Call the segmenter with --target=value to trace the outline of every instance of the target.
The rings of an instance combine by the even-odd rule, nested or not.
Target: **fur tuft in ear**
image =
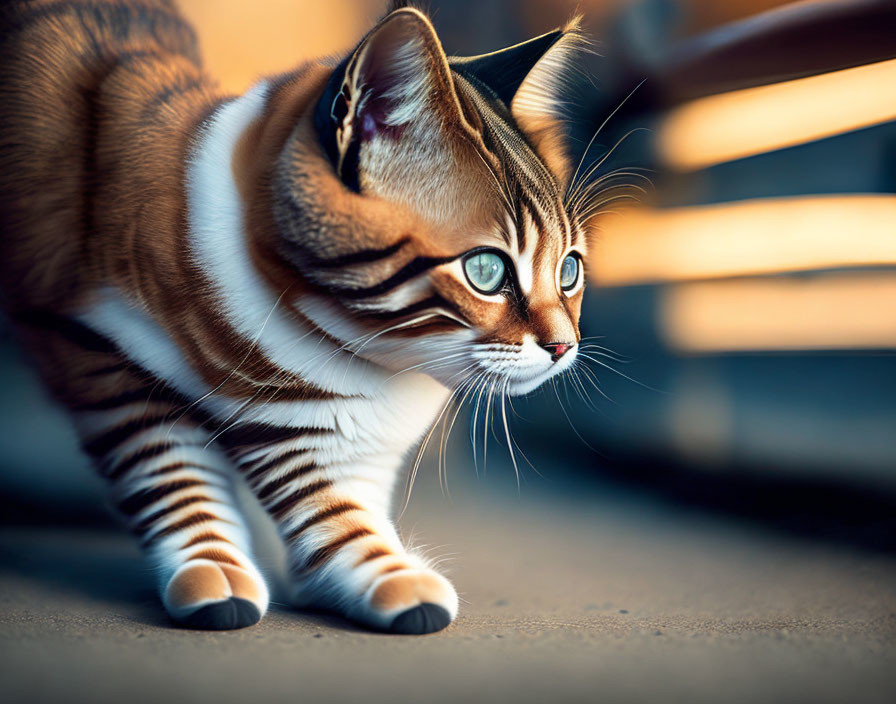
[[[510,47],[483,55],[468,57],[450,57],[449,61],[453,70],[468,78],[472,78],[489,89],[509,108],[514,96],[527,76],[536,64],[555,43],[563,37],[563,31],[559,29]]]
[[[571,165],[567,147],[564,94],[575,70],[575,59],[580,52],[589,50],[589,43],[580,30],[581,17],[576,17],[559,31],[561,35],[534,65],[518,88],[510,104],[510,111],[519,126],[532,142],[540,156],[564,185],[571,175]]]
[[[581,17],[575,17],[567,25],[548,36],[555,35],[555,39],[534,64],[519,86],[512,99],[510,106],[514,116],[526,118],[544,115],[558,118],[562,117],[563,93],[575,69],[575,59],[580,52],[589,50],[589,43],[580,30]]]
[[[362,41],[353,53],[336,68],[318,104],[315,114],[315,125],[340,178],[357,191],[357,176],[353,173],[359,145],[377,137],[398,138],[407,124],[432,116],[461,115],[446,58],[432,25],[423,13],[411,7],[403,6],[385,17]]]
[[[588,50],[588,42],[580,31],[581,17],[575,17],[563,27],[522,43],[491,53],[473,57],[453,57],[449,59],[452,69],[491,91],[510,111],[520,128],[529,138],[536,150],[561,183],[565,183],[570,175],[571,166],[566,147],[564,96],[575,68],[574,64],[577,53]]]

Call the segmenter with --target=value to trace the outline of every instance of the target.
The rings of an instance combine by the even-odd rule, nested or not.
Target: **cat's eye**
[[[506,267],[503,257],[494,251],[479,251],[467,257],[464,261],[464,271],[472,287],[482,293],[490,295],[496,293],[505,281]]]
[[[560,286],[562,290],[567,291],[574,289],[579,280],[580,272],[580,260],[578,255],[571,254],[566,256],[561,265],[560,272]]]

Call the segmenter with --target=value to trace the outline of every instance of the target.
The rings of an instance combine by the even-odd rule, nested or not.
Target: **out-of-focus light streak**
[[[866,349],[896,348],[896,273],[828,274],[806,279],[741,279],[671,285],[663,294],[660,309],[660,327],[667,343],[677,351],[693,354],[745,351]]]
[[[671,167],[680,170],[694,170],[712,165],[803,143],[896,119],[896,59],[806,78],[701,98],[673,110],[665,119],[657,134],[657,146],[662,159]]]
[[[262,76],[290,70],[310,59],[347,52],[379,16],[386,4],[384,0],[266,0],[251,2],[244,0],[179,0],[177,4],[198,33],[205,62],[210,74],[219,80],[225,91],[242,92]]]
[[[845,195],[787,198],[736,202],[728,204],[665,210],[631,209],[603,216],[589,259],[591,278],[598,285],[624,285],[854,266],[896,265],[896,195]]]

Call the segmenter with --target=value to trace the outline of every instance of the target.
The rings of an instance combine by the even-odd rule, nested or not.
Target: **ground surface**
[[[613,493],[556,491],[546,482],[524,485],[522,496],[470,481],[447,501],[434,486],[420,488],[402,522],[404,532],[454,558],[447,567],[464,600],[460,619],[444,633],[423,637],[382,636],[363,632],[336,618],[275,608],[258,627],[225,634],[171,629],[152,590],[151,578],[128,539],[108,529],[3,527],[0,536],[0,701],[191,702],[299,701],[522,702],[600,701],[717,702],[896,702],[896,558],[799,540]]]

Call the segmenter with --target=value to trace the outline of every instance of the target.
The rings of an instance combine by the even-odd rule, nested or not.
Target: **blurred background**
[[[444,557],[464,602],[458,623],[436,637],[412,640],[369,635],[322,614],[291,612],[276,595],[273,611],[257,627],[223,635],[170,629],[134,542],[111,526],[100,481],[88,467],[64,413],[51,404],[8,334],[0,332],[0,695],[3,701],[226,701],[265,700],[388,701],[476,701],[473,691],[497,701],[609,701],[896,702],[896,230],[896,3],[891,0],[431,0],[428,5],[448,53],[481,54],[549,31],[580,10],[594,46],[568,90],[572,153],[605,189],[581,327],[593,346],[577,375],[512,404],[513,458],[500,422],[465,433],[470,413],[461,414],[440,456],[437,432],[400,525],[404,533]],[[241,92],[257,78],[316,56],[345,53],[384,11],[385,0],[178,0],[199,34],[210,71],[227,91]],[[278,557],[261,525],[259,565],[275,579]]]
[[[598,490],[611,486],[727,517],[737,516],[781,529],[886,550],[896,549],[896,90],[896,3],[864,0],[785,3],[780,0],[432,0],[428,5],[448,53],[479,54],[544,33],[580,10],[595,53],[581,57],[581,75],[569,88],[571,150],[607,187],[607,202],[597,219],[598,241],[591,254],[582,330],[597,345],[579,376],[513,405],[520,416],[512,420],[521,479]],[[321,55],[340,55],[350,48],[385,9],[382,0],[304,1],[181,0],[179,4],[197,28],[210,71],[228,91],[241,92],[257,78]],[[50,490],[61,512],[96,511],[99,488],[78,451],[63,415],[51,408],[9,339],[4,340],[0,482],[9,520],[26,520]],[[448,456],[449,477],[470,477],[473,468],[467,434],[455,431]],[[498,492],[516,481],[511,469],[495,480]],[[507,465],[507,445],[489,455]],[[490,446],[502,446],[501,431]]]

